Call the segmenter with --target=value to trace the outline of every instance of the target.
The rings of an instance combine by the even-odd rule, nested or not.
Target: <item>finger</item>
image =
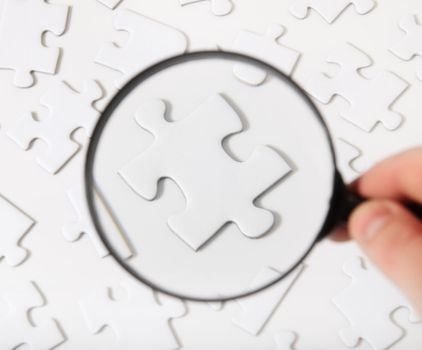
[[[351,235],[359,244],[368,256],[410,299],[416,307],[418,312],[422,315],[422,223],[398,203],[385,200],[374,200],[363,204],[353,213],[349,221],[349,231]]]
[[[403,199],[409,199],[418,202],[422,202],[422,148],[417,148],[393,157],[384,161],[377,165],[367,173],[360,178],[353,186],[355,191],[365,197],[372,198],[385,198],[402,200]]]
[[[330,235],[329,238],[334,241],[337,242],[342,242],[349,241],[351,237],[350,236],[349,234],[346,226],[340,226],[340,227],[335,229]]]

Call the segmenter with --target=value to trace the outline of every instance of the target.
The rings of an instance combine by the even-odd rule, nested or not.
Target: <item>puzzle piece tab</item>
[[[153,20],[129,10],[121,10],[115,18],[114,23],[116,30],[129,32],[129,38],[125,44],[120,48],[113,43],[108,43],[101,48],[97,55],[95,62],[103,65],[123,73],[123,77],[115,82],[116,87],[120,88],[129,80],[138,73],[158,62],[165,59],[185,52],[188,44],[186,36],[181,32],[169,26]]]
[[[352,278],[352,282],[350,286],[337,296],[333,298],[333,302],[346,317],[351,324],[350,328],[341,330],[340,334],[341,338],[346,345],[352,347],[357,346],[360,339],[363,339],[369,343],[374,350],[384,350],[390,347],[403,336],[402,331],[393,322],[391,316],[396,309],[403,306],[413,310],[408,301],[404,298],[399,290],[381,274],[373,268],[365,268],[363,264],[363,260],[359,258],[355,258],[345,263],[343,268],[345,273]],[[417,313],[412,313],[410,322],[417,322],[421,320]]]
[[[232,0],[206,0],[211,2],[211,10],[214,15],[219,16],[224,16],[230,14],[233,9],[233,5]],[[179,0],[179,1],[182,6],[191,4],[196,3],[202,1],[206,1],[204,0]]]
[[[40,139],[46,143],[48,148],[47,153],[37,156],[37,161],[44,169],[53,174],[57,172],[70,160],[80,147],[78,144],[71,139],[72,133],[78,129],[83,128],[89,138],[95,126],[100,113],[93,107],[93,103],[102,97],[103,93],[99,85],[94,81],[85,81],[82,92],[78,93],[62,82],[58,82],[41,98],[40,102],[49,109],[49,116],[36,121],[32,113],[28,113],[12,128],[7,132],[8,136],[12,139],[24,150],[28,150],[34,140]]]
[[[300,350],[294,346],[297,344],[298,338],[297,334],[291,331],[281,331],[275,334],[276,350]]]
[[[300,266],[283,280],[261,292],[251,296],[241,299],[237,301],[241,308],[241,310],[232,320],[234,324],[255,336],[259,334],[272,315],[282,300],[290,290],[292,286],[303,271],[303,266]],[[250,288],[257,288],[265,284],[275,280],[281,276],[280,272],[272,268],[264,268],[259,274],[252,283]]]
[[[387,130],[396,130],[403,123],[403,117],[390,109],[396,100],[402,95],[409,85],[403,80],[393,73],[387,71],[379,73],[374,79],[366,79],[358,70],[368,67],[372,64],[371,60],[366,54],[349,44],[347,44],[332,52],[327,58],[327,62],[336,64],[340,67],[340,71],[332,78],[323,73],[318,73],[307,82],[304,87],[311,95],[323,104],[328,104],[336,96],[340,96],[346,99],[350,103],[349,109],[340,113],[342,117],[365,131],[370,132],[378,123],[382,123]]]
[[[165,120],[166,105],[163,101],[153,100],[146,103],[138,110],[136,120],[140,126],[154,134],[155,141],[148,149],[122,168],[119,173],[128,185],[137,193],[149,201],[156,197],[158,183],[161,178],[171,178],[179,185],[187,200],[186,211],[169,218],[168,223],[170,228],[193,249],[197,250],[219,231],[228,222],[234,222],[243,234],[250,238],[257,238],[262,236],[272,228],[275,216],[269,211],[254,206],[254,200],[292,171],[290,166],[277,152],[266,146],[259,146],[246,162],[236,162],[225,151],[221,143],[227,136],[241,131],[243,127],[238,115],[223,97],[217,94],[212,96],[187,117],[181,121],[170,123]]]
[[[247,31],[241,31],[238,35],[232,47],[232,51],[254,57],[271,65],[287,75],[292,73],[301,54],[294,50],[279,44],[277,40],[285,34],[285,27],[275,24],[267,28],[267,32],[263,35]],[[234,73],[238,79],[248,84],[256,86],[262,84],[265,80],[267,75],[266,71],[252,65],[241,63],[237,63],[234,67]]]
[[[28,316],[29,312],[34,308],[42,307],[45,303],[38,289],[34,283],[20,283],[6,292],[2,297],[9,307],[9,312],[4,315],[0,315],[1,345],[1,349],[14,349],[23,344],[27,344],[31,350],[46,350],[55,348],[65,340],[56,322],[52,319],[39,325],[33,325]]]
[[[11,266],[16,266],[22,263],[27,257],[28,253],[24,248],[20,247],[20,242],[24,236],[30,229],[35,222],[4,198],[0,196],[0,220],[2,227],[2,232],[0,235],[0,258],[4,257],[7,264]]]
[[[121,283],[128,295],[124,300],[112,300],[107,289],[95,293],[81,301],[81,306],[87,326],[92,333],[99,333],[104,326],[110,326],[116,336],[116,341],[112,344],[102,347],[102,349],[113,350],[158,349],[169,350],[178,349],[179,345],[168,323],[173,319],[183,317],[186,312],[185,306],[181,300],[159,294],[158,302],[153,291],[138,281],[132,280],[127,280]]]
[[[396,56],[405,61],[409,61],[416,56],[422,56],[422,26],[415,15],[409,15],[402,18],[399,23],[399,27],[406,33],[405,37],[398,43],[394,46],[390,48],[390,51]],[[422,81],[422,70],[418,72],[418,78]]]
[[[367,14],[375,8],[376,4],[375,0],[293,0],[290,10],[292,15],[300,19],[305,19],[308,15],[311,9],[315,10],[317,12],[329,23],[333,23],[348,6],[354,5],[356,12],[361,15]]]
[[[51,74],[55,74],[60,51],[58,48],[49,48],[42,45],[42,37],[44,32],[49,31],[59,36],[65,31],[68,9],[65,5],[52,4],[48,3],[43,0],[5,0],[3,4],[2,15],[0,19],[0,68],[15,70],[14,85],[18,87],[24,88],[32,86],[34,82],[33,72],[39,72]]]

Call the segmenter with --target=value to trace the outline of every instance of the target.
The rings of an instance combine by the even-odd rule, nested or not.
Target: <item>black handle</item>
[[[340,223],[346,223],[348,220],[351,214],[359,205],[368,200],[368,199],[360,196],[352,192],[347,191],[344,195],[343,205],[340,209],[339,218]],[[408,201],[402,203],[407,209],[417,217],[422,220],[422,205],[415,202]]]

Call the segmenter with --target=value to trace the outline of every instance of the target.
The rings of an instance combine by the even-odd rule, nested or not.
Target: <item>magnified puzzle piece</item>
[[[25,88],[32,86],[34,82],[33,72],[41,72],[51,74],[55,73],[60,52],[59,48],[53,48],[45,47],[42,42],[44,32],[50,31],[59,37],[65,30],[68,11],[68,6],[48,3],[43,0],[4,0],[0,20],[0,68],[15,70],[14,85],[18,87]]]
[[[307,17],[310,9],[314,9],[317,12],[329,23],[331,23],[335,21],[345,9],[353,4],[357,13],[363,15],[368,13],[374,9],[377,3],[373,0],[294,0],[290,8],[290,12],[296,17],[300,19],[303,19]]]
[[[323,73],[317,73],[306,82],[304,87],[306,91],[323,104],[329,104],[335,96],[341,96],[349,102],[349,109],[340,112],[340,116],[365,131],[370,132],[378,123],[382,123],[385,128],[389,130],[396,130],[402,123],[404,117],[390,108],[404,92],[408,88],[409,84],[393,73],[386,71],[381,72],[374,79],[368,79],[359,71],[372,65],[371,59],[364,53],[350,44],[346,44],[332,51],[327,58],[327,62],[335,64],[339,66],[340,70],[334,77],[330,77]]]
[[[196,252],[226,224],[230,222],[235,223],[243,234],[250,238],[258,238],[266,234],[274,225],[274,215],[270,211],[255,206],[254,200],[291,172],[291,167],[275,150],[266,146],[258,146],[249,159],[244,162],[237,162],[227,154],[222,145],[223,140],[230,135],[242,131],[243,127],[238,115],[221,95],[217,94],[210,97],[186,118],[177,122],[171,123],[165,120],[166,106],[162,100],[152,100],[142,105],[137,112],[136,120],[139,125],[154,135],[155,141],[148,149],[119,170],[119,174],[133,190],[147,200],[152,200],[156,197],[158,183],[161,178],[172,178],[183,192],[187,200],[186,211],[169,218],[168,226]]]

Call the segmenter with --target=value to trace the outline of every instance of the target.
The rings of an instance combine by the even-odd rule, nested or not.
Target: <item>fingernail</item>
[[[358,209],[356,213],[355,218],[354,232],[358,239],[362,241],[367,241],[371,240],[381,231],[383,227],[391,218],[392,214],[390,208],[386,205],[381,204],[379,203],[369,203],[365,204]]]

